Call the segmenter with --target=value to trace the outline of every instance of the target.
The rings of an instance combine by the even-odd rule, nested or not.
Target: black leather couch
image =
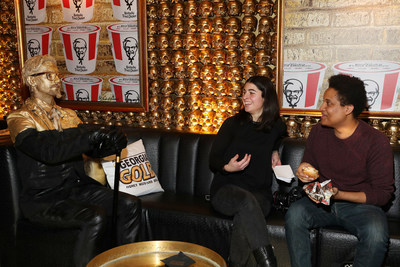
[[[214,250],[227,260],[229,251],[230,233],[232,226],[232,219],[219,214],[213,210],[208,200],[209,188],[214,175],[209,169],[208,155],[215,135],[177,132],[162,130],[124,127],[130,142],[142,139],[153,169],[156,173],[165,192],[152,194],[140,197],[142,204],[142,217],[141,240],[176,240],[196,243]],[[31,224],[22,218],[18,206],[19,179],[24,178],[16,176],[14,148],[8,142],[4,142],[0,147],[0,211],[2,215],[0,222],[1,266],[14,266],[15,258],[27,257],[29,261],[21,261],[31,266],[71,266],[69,258],[72,253],[74,236],[80,233],[75,229],[46,229]],[[310,233],[312,242],[314,266],[342,266],[342,262],[349,262],[353,259],[356,238],[342,229],[331,228],[314,230]],[[389,218],[391,242],[384,266],[400,266],[400,197],[397,189],[393,200],[385,209]],[[274,211],[266,221],[278,261],[279,266],[291,266],[284,231],[284,212]],[[291,165],[295,171],[301,160],[306,140],[286,138],[280,149],[282,163]],[[393,146],[395,169],[396,189],[400,183],[400,147]],[[285,183],[274,181],[273,191],[287,192],[298,185],[296,180],[289,185]]]

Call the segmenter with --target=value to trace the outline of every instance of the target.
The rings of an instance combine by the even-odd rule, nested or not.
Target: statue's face
[[[28,80],[28,85],[32,88],[32,92],[33,96],[42,99],[49,96],[59,98],[61,97],[61,87],[60,80],[57,75],[52,81],[48,79],[46,74],[35,76],[30,76]],[[49,61],[47,61],[40,66],[38,73],[42,73],[57,74],[59,73],[57,65]]]

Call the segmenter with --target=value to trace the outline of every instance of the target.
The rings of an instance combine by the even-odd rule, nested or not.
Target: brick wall
[[[331,66],[337,62],[356,60],[384,60],[400,62],[400,1],[396,0],[285,0],[284,37],[284,60],[298,60],[322,62],[329,65],[324,78],[329,77],[333,74]],[[326,78],[322,88],[326,89]]]

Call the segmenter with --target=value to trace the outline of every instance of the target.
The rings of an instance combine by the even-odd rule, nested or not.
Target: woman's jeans
[[[386,216],[380,207],[371,205],[346,202],[334,202],[329,206],[314,203],[307,196],[293,203],[292,203],[285,217],[285,223],[286,237],[289,249],[292,267],[304,267],[311,266],[311,248],[309,230],[315,228],[329,226],[340,226],[358,238],[353,267],[374,267],[381,266],[386,253],[389,239],[387,221]]]
[[[268,199],[267,194],[252,193],[235,185],[225,185],[218,190],[211,200],[212,206],[219,212],[225,215],[233,216],[233,227],[230,251],[230,260],[239,266],[245,266],[246,261],[254,249],[265,246],[270,244],[265,217],[269,212],[271,208],[271,201]]]

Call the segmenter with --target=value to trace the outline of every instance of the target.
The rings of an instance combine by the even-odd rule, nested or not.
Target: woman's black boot
[[[258,248],[253,251],[254,256],[259,267],[277,267],[277,262],[273,249],[271,245],[269,245],[267,246]]]

